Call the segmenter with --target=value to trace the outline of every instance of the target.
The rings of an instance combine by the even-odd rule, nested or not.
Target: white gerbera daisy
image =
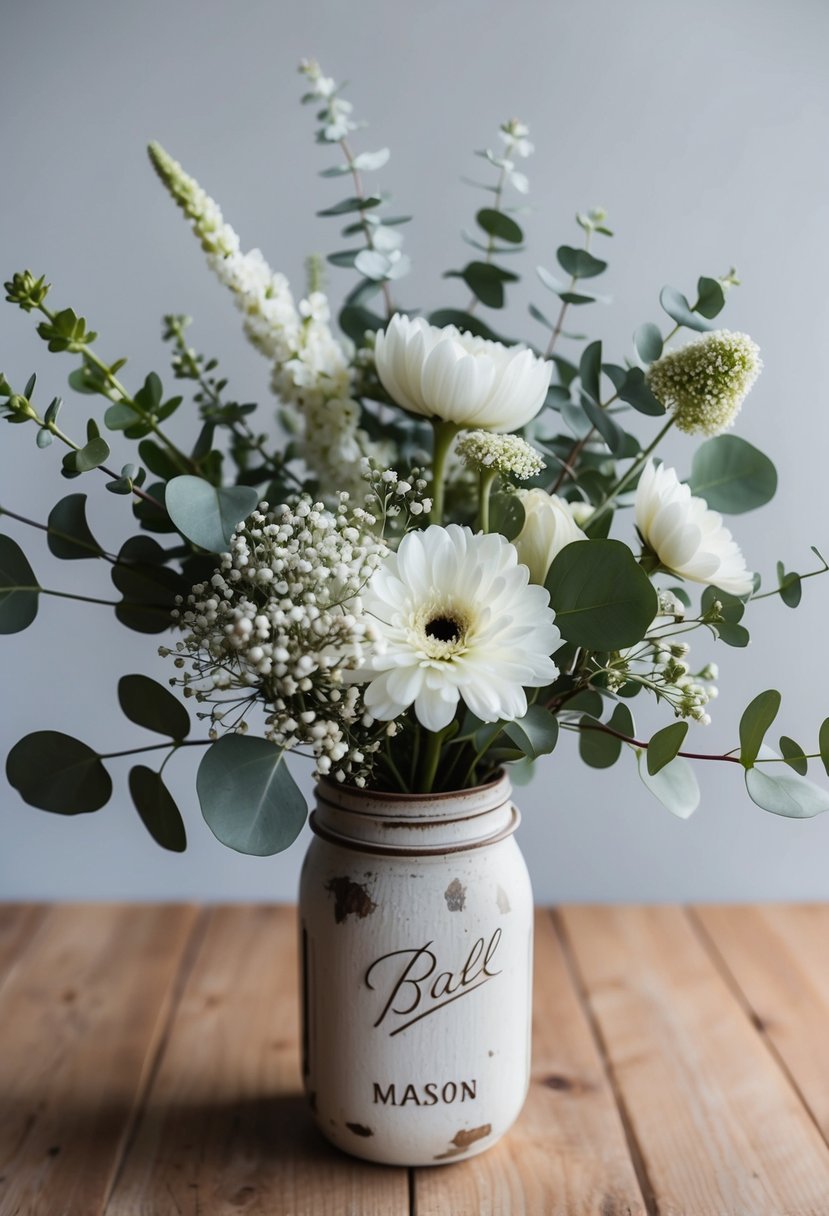
[[[529,584],[529,570],[518,562],[516,549],[499,534],[473,534],[468,527],[433,525],[422,531],[408,533],[395,553],[386,558],[371,579],[364,598],[364,611],[374,618],[377,637],[376,654],[354,675],[369,682],[363,697],[368,711],[381,721],[397,718],[413,703],[417,720],[430,731],[439,731],[451,722],[461,697],[471,712],[485,722],[519,719],[527,712],[526,687],[542,687],[556,678],[559,671],[550,657],[561,641],[546,589]]]
[[[691,495],[690,487],[680,482],[674,469],[649,462],[643,468],[635,499],[635,522],[643,540],[656,554],[662,567],[686,579],[715,586],[726,592],[739,596],[748,594],[753,588],[753,577],[737,544],[718,513],[709,509],[704,499]]]

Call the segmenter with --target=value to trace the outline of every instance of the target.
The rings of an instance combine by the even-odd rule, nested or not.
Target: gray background
[[[524,221],[532,246],[505,328],[541,340],[525,306],[551,304],[531,271],[537,261],[552,267],[557,244],[578,241],[573,211],[602,202],[617,236],[607,246],[614,306],[583,311],[580,318],[621,358],[637,323],[660,319],[656,296],[665,281],[691,292],[699,273],[718,274],[736,263],[745,285],[731,296],[724,324],[753,334],[767,366],[740,419],[740,433],[775,456],[782,494],[770,508],[731,521],[750,565],[772,580],[775,559],[810,569],[809,543],[829,545],[826,486],[829,178],[826,150],[828,10],[816,1],[720,0],[574,3],[362,0],[361,4],[143,0],[139,3],[4,1],[2,50],[2,271],[27,267],[49,275],[55,302],[87,315],[108,358],[129,353],[128,382],[166,364],[159,337],[162,312],[194,313],[193,342],[219,355],[239,399],[262,398],[268,412],[267,364],[243,342],[233,304],[209,275],[197,245],[154,178],[142,151],[149,138],[159,138],[219,200],[247,248],[257,245],[301,289],[303,254],[338,247],[337,226],[313,215],[341,195],[316,173],[333,158],[312,141],[312,112],[299,106],[298,58],[314,54],[329,74],[352,81],[348,95],[372,126],[355,141],[360,148],[392,147],[393,157],[378,179],[417,220],[406,231],[416,270],[404,285],[407,303],[462,305],[466,290],[439,275],[466,257],[458,233],[482,202],[459,178],[486,168],[470,154],[495,138],[498,122],[514,114],[529,123],[538,152],[527,164],[534,210]],[[737,899],[829,896],[829,819],[795,823],[766,814],[747,800],[737,766],[699,765],[704,803],[690,822],[675,821],[640,785],[631,756],[603,774],[583,769],[568,738],[520,800],[526,814],[521,835],[540,899],[601,900]],[[218,846],[201,820],[193,792],[194,756],[184,752],[165,771],[189,821],[190,847],[184,858],[164,854],[146,835],[125,795],[126,763],[120,760],[115,800],[98,815],[65,819],[27,808],[5,784],[0,791],[0,897],[111,897],[292,898],[305,838],[274,860],[245,859]],[[46,599],[32,630],[0,640],[3,656],[2,751],[26,731],[49,727],[73,731],[107,751],[154,740],[120,718],[114,677],[128,669],[166,677],[155,639],[122,631],[105,609]],[[825,629],[829,582],[814,580],[797,615],[774,600],[755,606],[747,652],[697,643],[695,654],[720,662],[722,690],[711,727],[691,732],[700,751],[734,746],[739,713],[755,691],[775,685],[785,694],[780,727],[813,750],[818,722],[828,713]],[[0,429],[0,502],[40,520],[69,487],[57,476],[58,452],[37,452],[31,431]],[[71,357],[47,355],[29,318],[5,305],[0,314],[0,367],[17,384],[38,368],[44,397],[64,390]],[[107,595],[106,572],[89,563],[57,563],[34,533],[6,520],[46,585]],[[125,535],[127,503],[87,478],[95,532],[112,547]],[[683,474],[689,470],[693,442],[679,437],[667,454]],[[69,429],[80,431],[87,399],[74,399],[63,411]],[[349,281],[347,272],[333,271],[333,295]]]

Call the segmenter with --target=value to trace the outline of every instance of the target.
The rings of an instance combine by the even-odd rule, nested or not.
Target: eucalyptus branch
[[[343,137],[338,143],[348,163],[354,186],[355,197],[364,203],[366,198],[363,186],[361,173],[355,164],[355,158],[347,138]],[[372,226],[367,217],[368,208],[361,206],[358,211],[366,242],[367,248],[373,251],[376,247],[371,229]],[[383,295],[387,318],[391,318],[394,313],[395,308],[387,279],[381,282],[381,290]]]
[[[492,209],[500,214],[503,206],[503,193],[507,178],[506,167],[502,165],[497,183],[494,189],[494,200]],[[490,232],[487,236],[487,246],[484,258],[484,262],[488,265],[492,262],[493,255],[496,251],[496,238],[494,233]],[[470,315],[474,314],[479,302],[478,297],[473,293],[465,311]]]
[[[610,735],[635,748],[646,751],[651,746],[649,742],[635,739],[604,724],[596,722],[576,723],[569,723],[561,722],[561,728],[578,732],[587,730],[598,731]],[[743,763],[738,756],[726,754],[699,753],[680,750],[675,754],[685,758],[704,761],[715,761],[730,762],[739,764]]]
[[[5,515],[25,525],[42,531],[50,535],[67,542],[78,548],[89,550],[90,554],[103,559],[114,565],[121,564],[117,558],[103,550],[96,544],[92,544],[84,540],[68,534],[47,524],[43,524],[15,512],[5,507],[0,504],[0,516]]]
[[[569,301],[562,300],[558,315],[551,334],[545,353],[545,358],[549,359],[552,355],[563,328],[564,321],[569,307]],[[573,273],[566,290],[568,294],[573,292],[580,279],[579,274]],[[584,251],[589,253],[590,240],[592,233],[592,227],[585,227]],[[586,441],[586,437],[582,444]]]
[[[815,577],[823,574],[829,572],[829,564],[816,547],[812,546],[812,550],[823,564],[819,569],[808,572],[804,574],[796,574],[796,580],[801,582],[809,578]],[[785,581],[776,588],[758,595],[752,595],[749,602],[753,602],[779,595],[788,589],[792,584],[794,577],[788,581]]]
[[[585,528],[594,524],[610,507],[618,495],[638,474],[644,466],[650,456],[661,442],[674,423],[674,418],[671,416],[652,441],[631,464],[627,471],[615,484],[596,507],[585,523]]]
[[[171,754],[182,747],[209,746],[214,740],[207,739],[205,740],[168,740],[162,743],[108,753],[99,754],[98,758],[102,760],[132,755],[164,749],[170,749]]]

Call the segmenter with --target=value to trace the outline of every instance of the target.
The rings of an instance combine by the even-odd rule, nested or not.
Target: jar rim
[[[490,780],[475,786],[443,791],[425,793],[421,792],[408,793],[401,791],[389,791],[359,787],[345,782],[340,782],[328,776],[324,776],[318,779],[317,784],[320,788],[342,791],[362,798],[395,802],[409,802],[424,800],[432,803],[457,798],[463,795],[481,793],[495,788],[504,783],[509,784],[509,776],[506,770],[501,766]]]

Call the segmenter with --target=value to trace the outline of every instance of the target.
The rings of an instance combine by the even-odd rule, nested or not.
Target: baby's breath
[[[700,339],[665,355],[652,364],[647,374],[649,387],[660,402],[672,411],[677,428],[690,434],[716,435],[732,426],[744,399],[763,367],[758,347],[748,335],[721,330],[707,334]]]
[[[527,480],[538,474],[545,466],[541,454],[521,437],[511,434],[493,433],[481,430],[466,432],[456,445],[456,452],[466,466],[482,472],[491,470],[505,476],[521,480]]]

